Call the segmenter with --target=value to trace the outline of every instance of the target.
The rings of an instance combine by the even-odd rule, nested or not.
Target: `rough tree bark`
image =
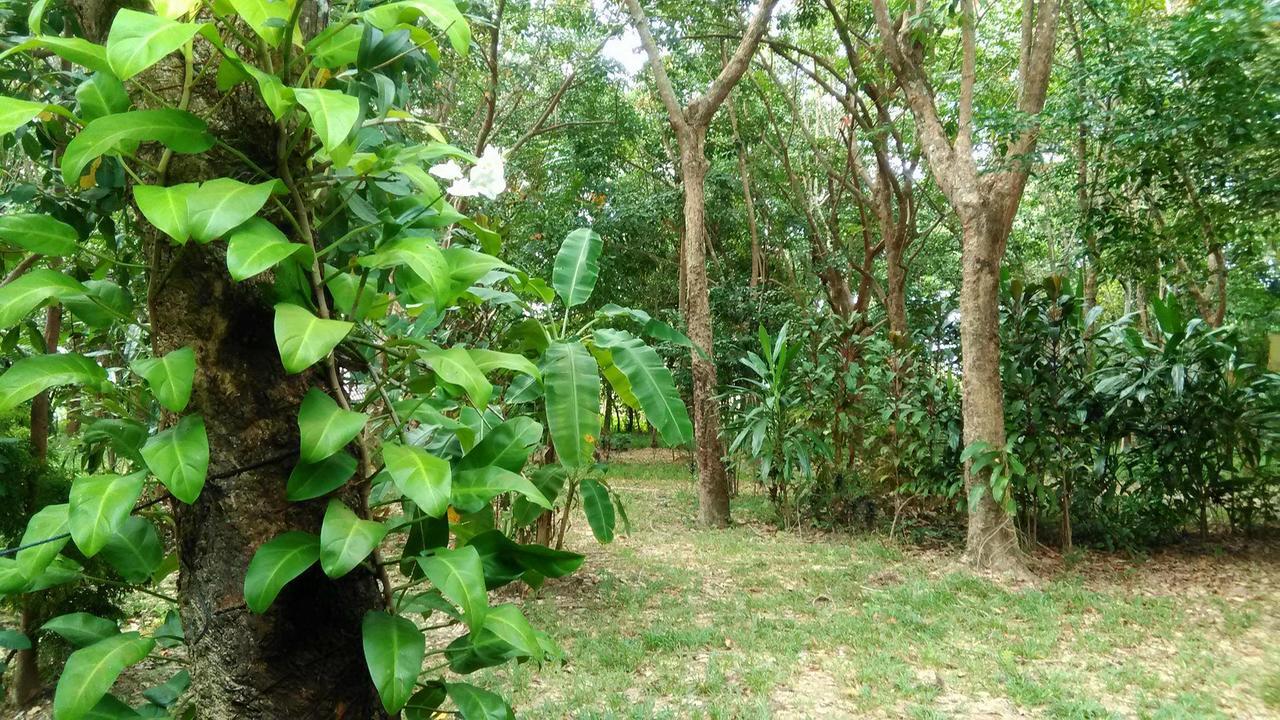
[[[965,445],[984,441],[998,448],[1005,444],[999,337],[999,274],[1006,243],[1029,173],[1027,158],[1034,150],[1038,129],[1036,123],[1001,145],[996,167],[980,171],[974,144],[974,92],[976,81],[976,10],[974,0],[961,0],[962,44],[961,75],[954,140],[940,117],[932,84],[925,69],[923,49],[907,16],[891,18],[887,0],[873,0],[874,14],[887,61],[906,96],[930,170],[962,226],[961,340],[963,381],[962,406]],[[1060,0],[1022,0],[1018,111],[1034,119],[1043,109],[1054,54]],[[965,466],[966,493],[978,485],[985,489],[970,508],[965,559],[976,567],[1019,574],[1026,574],[1011,516],[992,498],[986,475],[976,475]],[[927,11],[927,0],[920,0],[916,12]]]
[[[360,625],[363,614],[384,604],[373,572],[360,567],[339,581],[328,580],[317,566],[286,586],[267,613],[255,616],[244,604],[243,585],[248,564],[257,547],[286,531],[301,530],[318,534],[325,502],[289,503],[283,492],[298,449],[297,411],[305,391],[324,382],[320,371],[288,376],[281,364],[273,336],[274,301],[270,273],[238,284],[228,276],[224,243],[173,245],[156,231],[143,236],[149,262],[148,307],[155,355],[190,346],[198,361],[190,405],[185,412],[204,417],[210,448],[210,476],[194,505],[174,504],[179,558],[178,597],[191,663],[190,703],[202,720],[385,718],[364,663]],[[255,93],[242,86],[212,115],[209,111],[221,98],[211,73],[194,84],[189,109],[209,120],[212,133],[265,168],[277,165],[277,126]],[[168,166],[166,183],[189,182],[244,173],[244,166],[228,153],[213,152],[200,156],[174,155]],[[88,39],[101,42],[120,4],[114,0],[75,0],[73,7]],[[146,84],[176,102],[184,74],[182,59],[172,55],[143,77]],[[360,475],[346,491],[351,504],[359,503]],[[196,57],[196,66],[217,61],[212,57]]]
[[[684,230],[681,264],[685,297],[684,307],[690,338],[696,348],[691,353],[693,376],[693,401],[696,449],[695,454],[699,477],[699,523],[706,527],[726,527],[730,521],[728,477],[722,459],[715,364],[711,361],[713,333],[706,266],[705,179],[709,164],[705,154],[706,133],[713,117],[748,67],[750,60],[766,31],[772,11],[778,0],[763,0],[733,54],[706,91],[682,107],[668,76],[646,15],[638,0],[624,0],[648,57],[660,97],[666,109],[679,146],[684,195]]]

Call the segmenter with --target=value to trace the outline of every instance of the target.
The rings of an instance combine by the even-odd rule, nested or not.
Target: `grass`
[[[774,530],[767,501],[746,492],[733,508],[739,525],[720,532],[693,528],[695,497],[687,463],[619,463],[611,470],[611,480],[628,498],[632,532],[609,546],[596,546],[579,521],[568,544],[590,556],[582,571],[525,599],[526,613],[566,651],[563,664],[512,666],[481,673],[480,681],[514,688],[514,701],[522,717],[639,720],[666,718],[1038,717],[1066,719],[1280,717],[1280,653],[1275,642],[1280,612],[1273,594],[1242,598],[1196,597],[1128,583],[1108,586],[1073,569],[1030,589],[1011,590],[962,570],[946,555],[896,546],[875,537],[811,536]]]

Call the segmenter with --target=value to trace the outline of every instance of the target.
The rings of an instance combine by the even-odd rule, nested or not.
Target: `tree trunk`
[[[245,605],[243,590],[248,562],[260,545],[289,530],[318,533],[326,502],[289,503],[283,491],[299,447],[297,411],[304,393],[321,377],[316,373],[285,374],[273,335],[274,299],[270,274],[235,284],[227,273],[224,243],[174,245],[154,229],[145,237],[149,259],[149,307],[152,349],[157,356],[190,345],[198,359],[191,402],[184,414],[200,414],[205,421],[210,449],[209,478],[196,504],[173,503],[179,557],[178,600],[190,657],[191,687],[187,698],[202,720],[385,718],[363,660],[361,621],[366,612],[383,606],[374,573],[361,566],[340,580],[329,581],[317,565],[286,586],[267,613],[255,616]],[[209,77],[195,84],[189,108],[209,121],[212,133],[265,167],[276,167],[276,124],[256,96],[233,92],[226,102]],[[172,155],[166,183],[189,182],[242,173],[244,168],[227,154]],[[120,0],[79,0],[72,5],[89,40],[103,41]],[[182,85],[182,61],[175,55],[147,72],[146,86],[167,88],[174,102]],[[350,506],[363,508],[355,482],[345,493]],[[217,61],[215,57],[196,57],[197,66]]]
[[[686,290],[686,317],[690,340],[704,352],[692,351],[693,401],[699,504],[699,523],[706,527],[726,527],[729,522],[729,500],[727,476],[723,465],[719,433],[716,368],[710,360],[713,343],[709,290],[705,261],[705,177],[710,164],[705,155],[706,127],[686,126],[679,137],[684,198],[684,216],[685,224],[683,262]]]
[[[18,651],[15,660],[13,687],[14,704],[21,709],[27,707],[40,695],[41,681],[39,674],[39,651],[37,631],[42,618],[33,606],[30,597],[24,596],[21,603],[20,631],[30,639],[31,648]],[[47,463],[49,438],[51,429],[51,395],[48,390],[34,397],[30,417],[30,444],[36,465],[42,467]],[[46,353],[56,353],[61,332],[62,308],[56,305],[46,309],[43,338]],[[38,477],[32,475],[27,489],[26,508],[28,515],[36,513],[39,494]]]
[[[905,296],[906,274],[903,253],[906,239],[896,231],[891,231],[885,235],[886,276],[885,303],[890,334],[905,339],[908,333]]]
[[[963,236],[962,285],[960,294],[962,365],[962,408],[965,446],[983,440],[996,448],[1003,448],[1006,441],[1000,368],[999,307],[1000,251],[1003,246],[1003,222],[989,214],[978,211],[962,216]],[[994,501],[989,489],[983,492],[978,503],[970,506],[965,559],[978,568],[1022,573],[1023,569],[1013,521],[1001,506]],[[987,477],[973,475],[967,463],[965,469],[966,497],[976,483],[987,484]]]

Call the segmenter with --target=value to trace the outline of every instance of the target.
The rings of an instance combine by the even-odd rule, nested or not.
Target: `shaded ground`
[[[762,520],[770,514],[761,497],[746,495],[734,507],[739,526],[727,531],[699,531],[692,526],[694,494],[686,463],[672,463],[669,450],[616,457],[610,480],[628,496],[632,533],[607,546],[596,545],[581,522],[566,544],[590,556],[582,571],[527,599],[529,618],[556,638],[567,652],[564,666],[508,668],[489,675],[491,683],[514,683],[517,710],[528,718],[634,719],[667,718],[1280,718],[1280,561],[1274,548],[1242,556],[1163,554],[1140,561],[1089,553],[1068,568],[1060,559],[1038,560],[1039,586],[1011,591],[962,570],[949,553],[912,550],[871,538],[777,532]]]

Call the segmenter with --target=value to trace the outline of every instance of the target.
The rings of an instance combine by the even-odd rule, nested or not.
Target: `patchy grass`
[[[967,572],[946,555],[902,547],[876,538],[779,532],[766,523],[773,515],[761,497],[745,492],[734,507],[737,527],[709,532],[693,527],[695,497],[688,465],[663,450],[644,453],[642,462],[616,461],[610,479],[630,500],[631,533],[608,546],[597,546],[583,527],[575,527],[568,544],[590,556],[582,571],[525,599],[530,619],[557,639],[567,653],[563,665],[509,667],[491,671],[481,679],[514,687],[515,705],[524,717],[647,720],[661,718],[1004,718],[1280,718],[1280,581],[1274,564],[1232,563],[1230,558],[1207,558],[1203,564],[1150,559],[1140,564],[1107,556],[1075,558],[1071,567],[1036,565],[1043,580],[1037,587],[1011,590]]]

